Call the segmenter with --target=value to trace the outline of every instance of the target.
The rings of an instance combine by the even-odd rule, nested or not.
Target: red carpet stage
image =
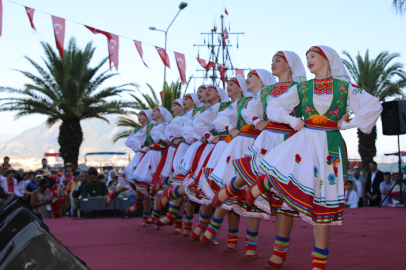
[[[274,217],[269,221],[264,221],[260,224],[258,247],[258,261],[245,261],[245,251],[246,219],[242,218],[240,224],[240,234],[237,251],[228,253],[225,249],[226,245],[227,220],[225,220],[217,238],[219,243],[218,247],[204,247],[198,242],[173,234],[173,227],[166,227],[161,231],[155,231],[153,227],[144,228],[140,226],[142,218],[120,219],[116,218],[96,219],[51,219],[44,221],[50,228],[52,234],[88,265],[92,269],[98,270],[129,269],[267,269],[264,265],[271,256],[275,236]],[[402,208],[372,208],[346,209],[344,226],[332,226],[329,245],[330,253],[327,264],[327,270],[338,269],[342,270],[353,269],[406,269],[405,251],[406,245],[406,210]],[[299,219],[295,220],[286,262],[281,269],[311,269],[311,253],[313,249],[312,226]],[[193,223],[197,221],[196,215]]]

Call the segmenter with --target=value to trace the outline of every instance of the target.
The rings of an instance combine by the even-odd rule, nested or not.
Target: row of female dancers
[[[246,232],[246,259],[251,260],[257,259],[258,230],[261,219],[269,219],[271,215],[276,216],[276,236],[273,253],[266,266],[273,268],[279,267],[285,262],[294,217],[299,217],[313,225],[314,249],[312,253],[312,269],[325,269],[328,253],[327,244],[331,225],[341,225],[343,219],[344,193],[347,176],[347,151],[340,130],[357,127],[365,133],[370,133],[378,118],[382,109],[380,102],[361,88],[352,84],[340,57],[333,49],[326,46],[313,46],[306,53],[308,70],[316,77],[307,81],[304,66],[298,55],[290,51],[278,51],[272,58],[272,73],[262,69],[250,70],[246,80],[234,77],[228,82],[227,91],[213,85],[201,85],[196,93],[188,94],[172,103],[172,114],[164,108],[158,107],[151,112],[146,110],[140,112],[139,121],[142,126],[130,135],[126,144],[137,153],[121,177],[121,185],[111,192],[105,202],[106,206],[123,190],[130,189],[137,195],[136,203],[126,211],[130,213],[144,206],[142,226],[148,226],[154,223],[157,230],[163,226],[175,224],[175,233],[200,241],[205,245],[217,245],[216,236],[226,214],[228,223],[227,250],[234,251],[238,240],[240,216],[247,216],[248,228]],[[193,231],[193,214],[196,203],[202,205],[196,226]],[[170,201],[168,213],[161,217],[159,212]],[[352,119],[348,119],[347,105],[354,115]],[[155,198],[152,213],[151,208],[151,197]],[[186,215],[183,221],[184,204],[186,204]]]

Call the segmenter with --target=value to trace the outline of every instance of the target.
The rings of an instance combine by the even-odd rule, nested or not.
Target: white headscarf
[[[226,91],[218,86],[210,85],[211,88],[215,88],[218,93],[220,97],[220,101],[221,103],[230,101],[230,100],[227,93],[226,92]]]
[[[183,108],[184,108],[183,103],[183,98],[177,98],[179,99],[175,99],[172,103],[174,103],[182,107]]]
[[[197,93],[188,93],[184,96],[190,96],[190,97],[193,101],[195,105],[196,108],[203,106],[203,103],[199,101]]]
[[[110,170],[108,174],[108,181],[106,182],[106,186],[108,186],[110,182],[114,180],[111,176],[111,173],[114,172],[115,172],[116,176],[118,176],[118,173],[114,170]]]
[[[171,114],[166,108],[162,107],[157,107],[159,110],[161,114],[164,119],[165,122],[172,120],[173,118]]]
[[[309,49],[306,54],[310,51],[313,51],[319,54],[323,57],[328,57],[326,58],[328,59],[332,77],[334,78],[343,81],[350,82],[351,80],[346,70],[341,58],[335,50],[331,48],[326,46],[321,45],[319,46],[314,46]]]
[[[275,55],[275,56],[279,56],[283,58],[287,61],[292,72],[292,77],[293,81],[298,82],[298,83],[306,81],[306,74],[304,66],[299,56],[295,53],[291,51],[278,51]],[[281,56],[280,52],[284,53]]]
[[[155,122],[156,121],[152,120],[152,114],[150,113],[153,113],[149,110],[142,110],[139,112],[143,112],[146,116],[148,118],[149,124],[155,124]]]
[[[247,83],[245,79],[243,78],[238,77],[234,77],[229,80],[230,81],[234,81],[236,80],[242,91],[244,97],[252,97],[253,95],[252,91],[247,90]]]
[[[264,69],[255,69],[259,77],[264,85],[264,87],[271,85],[276,84],[276,81],[274,77],[271,72],[268,71]]]

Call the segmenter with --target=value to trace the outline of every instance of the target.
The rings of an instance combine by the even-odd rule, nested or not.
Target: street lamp
[[[178,12],[168,27],[166,31],[164,30],[157,29],[156,27],[149,27],[149,30],[156,31],[164,32],[165,34],[165,51],[166,53],[167,41],[167,33],[170,27],[180,12],[182,10],[189,5],[185,2],[181,2],[179,5],[179,10]],[[166,67],[164,64],[164,84],[166,81]]]

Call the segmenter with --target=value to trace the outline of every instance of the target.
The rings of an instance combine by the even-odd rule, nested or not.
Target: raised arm
[[[219,111],[220,103],[217,103],[204,112],[196,116],[193,122],[193,128],[195,133],[200,137],[204,137],[209,141],[207,142],[211,142],[214,138],[210,132],[213,128],[214,128],[213,123],[217,116]]]
[[[372,129],[375,125],[383,109],[381,104],[377,98],[369,94],[369,93],[355,85],[351,84],[348,90],[348,103],[350,107],[354,114],[353,118],[345,121],[341,120],[338,127],[342,130],[348,129],[356,127],[360,129],[363,132],[367,134],[371,133]]]
[[[214,126],[218,133],[219,132],[223,132],[228,130],[230,133],[233,129],[237,128],[238,117],[237,104],[238,100],[237,100],[232,104],[228,107],[228,108],[221,112],[219,112],[216,118],[213,123]]]
[[[280,96],[276,98],[268,97],[267,103],[267,107],[266,111],[268,119],[273,122],[280,123],[289,124],[294,130],[301,121],[301,119],[293,116],[289,115],[295,108],[300,102],[300,101],[296,85],[293,85],[290,89]]]

